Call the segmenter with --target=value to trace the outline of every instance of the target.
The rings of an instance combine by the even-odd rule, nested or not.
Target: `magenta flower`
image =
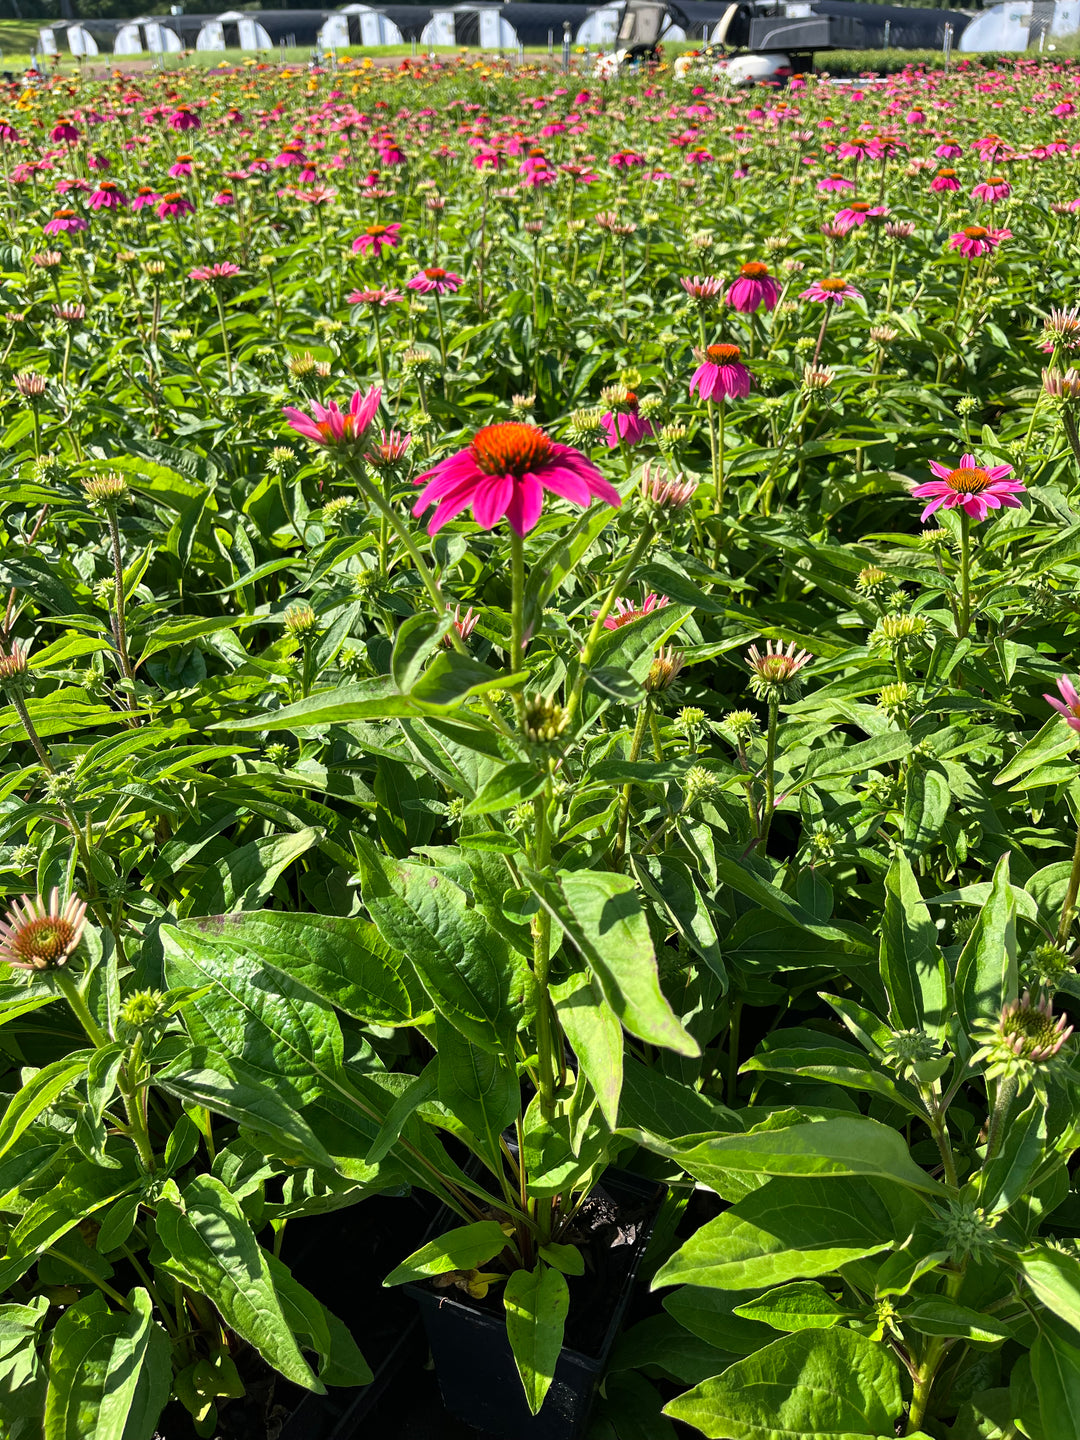
[[[411,441],[411,435],[392,428],[389,432],[382,430],[379,442],[375,444],[373,449],[364,452],[364,458],[377,470],[391,469],[400,464],[406,457]]]
[[[937,479],[917,486],[911,491],[914,497],[931,501],[920,515],[923,521],[940,508],[952,509],[958,506],[973,520],[980,523],[992,509],[1021,507],[1017,496],[1027,489],[1019,480],[1006,478],[1014,473],[1009,464],[987,467],[979,466],[972,454],[964,454],[955,469],[934,460],[930,462],[930,467]]]
[[[477,430],[470,445],[418,477],[416,484],[427,482],[412,511],[419,517],[433,502],[438,505],[427,527],[430,535],[470,506],[476,523],[489,531],[505,516],[515,534],[523,536],[534,527],[540,517],[545,489],[583,508],[595,497],[616,508],[622,503],[617,491],[582,453],[572,447],[552,441],[538,427],[522,422],[501,422]]]
[[[50,132],[50,139],[55,143],[63,142],[72,143],[79,139],[80,132],[76,126],[69,121],[59,121]]]
[[[45,235],[52,235],[86,230],[88,226],[87,221],[78,215],[74,210],[66,209],[59,209],[54,211],[53,218],[44,225],[43,230]]]
[[[358,389],[353,395],[348,409],[343,412],[335,401],[325,408],[317,402],[313,402],[313,416],[292,407],[284,407],[283,412],[291,427],[306,438],[326,447],[355,445],[362,440],[378,409],[381,398],[381,387],[375,386],[365,396]]]
[[[194,212],[195,205],[179,192],[171,192],[162,196],[156,207],[156,213],[161,218],[180,217]]]
[[[352,242],[352,253],[366,254],[371,252],[376,259],[380,258],[384,248],[393,248],[399,244],[400,222],[387,225],[374,225],[369,227]]]
[[[151,187],[139,187],[131,203],[131,207],[134,211],[138,211],[145,207],[157,205],[162,197]]]
[[[987,203],[995,203],[1000,200],[1008,198],[1011,193],[1011,186],[1003,176],[992,176],[972,188],[971,197]]]
[[[128,202],[127,197],[116,182],[106,180],[101,182],[98,188],[89,197],[88,203],[93,210],[126,208]]]
[[[1003,240],[1011,238],[1012,232],[1006,229],[989,229],[983,226],[971,225],[952,235],[949,242],[949,247],[960,252],[966,259],[977,258],[993,251]]]
[[[634,392],[616,387],[607,396],[613,408],[602,416],[601,423],[606,434],[606,443],[610,449],[622,443],[632,447],[654,433],[652,424],[640,415],[638,397]]]
[[[770,274],[767,266],[763,262],[752,261],[741,264],[738,278],[729,287],[726,295],[727,303],[739,313],[753,314],[762,304],[769,313],[776,308],[780,294],[780,285]]]
[[[847,300],[863,299],[861,292],[844,279],[837,277],[830,277],[813,283],[801,293],[799,298],[819,303],[831,303],[839,307]]]
[[[399,291],[393,289],[377,288],[357,290],[350,293],[347,298],[348,303],[354,305],[368,305],[374,307],[385,308],[391,304],[404,301],[406,297]]]
[[[941,159],[953,159],[960,158],[963,153],[963,148],[953,140],[946,140],[935,148],[934,154]]]
[[[212,204],[216,207],[227,207],[235,204],[235,198],[232,190],[223,190],[215,194],[212,198]]]
[[[834,225],[845,233],[854,228],[859,228],[872,220],[883,220],[890,212],[887,206],[873,206],[866,202],[851,202],[848,206],[838,211],[834,219]]]
[[[407,287],[425,295],[433,293],[439,296],[447,293],[454,294],[464,281],[461,276],[437,267],[432,267],[423,270],[407,282]]]
[[[670,604],[669,597],[649,592],[644,595],[641,605],[635,605],[632,601],[622,598],[615,599],[612,611],[604,621],[604,629],[616,630],[659,609],[664,608]],[[594,619],[600,612],[595,609],[592,613]]]
[[[179,104],[172,115],[168,117],[167,123],[173,129],[181,132],[200,129],[201,119],[192,108],[184,104]]]
[[[167,173],[172,178],[182,178],[192,175],[194,167],[194,157],[189,154],[178,155],[175,161],[169,168]]]
[[[836,192],[855,188],[855,182],[840,173],[832,173],[818,182],[817,189],[823,192]]]
[[[954,169],[945,168],[938,171],[930,183],[929,189],[934,193],[955,192],[960,189],[960,183],[957,173]]]
[[[231,262],[218,262],[211,266],[198,267],[189,272],[189,278],[195,281],[211,283],[221,282],[240,274],[240,267]]]
[[[704,307],[708,307],[719,300],[723,291],[723,281],[719,277],[711,276],[695,276],[689,277],[680,277],[680,285],[689,297],[697,301]]]
[[[700,362],[691,379],[689,388],[691,395],[696,391],[705,401],[720,401],[745,398],[749,393],[752,382],[751,372],[740,361],[740,347],[729,344],[716,344],[708,346],[704,351],[695,350],[695,356]]]
[[[1061,696],[1060,700],[1049,694],[1044,694],[1043,698],[1062,715],[1071,729],[1080,732],[1080,695],[1067,676],[1062,675],[1056,683]]]
[[[0,120],[0,142],[7,143],[18,143],[19,139],[18,133],[12,125],[6,120]]]

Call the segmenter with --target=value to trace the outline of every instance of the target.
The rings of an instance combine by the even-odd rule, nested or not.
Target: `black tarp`
[[[859,22],[863,33],[863,44],[870,49],[885,48],[887,23],[889,48],[910,49],[941,49],[944,43],[946,24],[952,25],[954,42],[973,17],[957,10],[861,3],[857,0],[810,0],[813,13],[828,16],[835,16]]]
[[[404,41],[419,40],[424,28],[431,19],[432,11],[431,7],[420,5],[391,5],[373,7],[395,24],[401,32]],[[350,17],[350,35],[351,33],[351,22],[354,17]]]
[[[276,45],[283,42],[300,46],[315,45],[324,22],[328,18],[329,12],[320,10],[266,10],[266,11],[244,11],[245,16],[253,20],[264,28],[271,42]]]
[[[564,22],[570,22],[572,37],[588,17],[594,7],[585,4],[509,3],[501,7],[500,14],[513,28],[521,44],[528,46],[547,45],[549,33],[553,35],[556,44],[562,44]]]

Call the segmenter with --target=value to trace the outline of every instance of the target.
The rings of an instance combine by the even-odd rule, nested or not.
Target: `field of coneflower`
[[[0,128],[0,467],[0,886],[0,1437],[6,1440],[166,1440],[490,1434],[520,1440],[882,1440],[1072,1440],[1080,1435],[1080,1068],[1070,1019],[1078,1012],[1080,505],[1080,67],[1018,61],[731,92],[704,70],[645,69],[613,80],[472,63],[65,78],[8,96]]]

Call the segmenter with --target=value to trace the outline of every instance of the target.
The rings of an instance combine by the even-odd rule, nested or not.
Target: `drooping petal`
[[[513,493],[506,511],[508,521],[515,532],[523,537],[535,526],[541,514],[543,501],[543,488],[540,481],[536,475],[527,472],[513,488]]]
[[[474,491],[472,504],[474,520],[482,529],[489,530],[506,514],[516,488],[514,477],[507,475],[484,477],[483,482],[477,485]]]

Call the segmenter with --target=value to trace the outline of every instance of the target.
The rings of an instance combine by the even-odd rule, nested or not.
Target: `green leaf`
[[[975,1021],[983,1019],[997,1019],[1004,1005],[1017,997],[1016,912],[1009,885],[1009,855],[1005,853],[996,867],[990,894],[980,910],[975,926],[957,962],[955,986],[955,1007],[964,1032],[970,1036]]]
[[[945,1039],[950,1010],[948,977],[943,957],[937,945],[936,929],[923,903],[918,884],[907,857],[899,854],[886,878],[884,911],[879,962],[882,980],[890,999],[890,1015],[894,1029],[923,1029],[940,1043]]]
[[[226,947],[232,952],[252,955],[265,966],[293,980],[324,1001],[367,1023],[384,1026],[411,1025],[429,1012],[427,998],[406,955],[389,947],[375,927],[363,918],[280,911],[259,911],[184,920],[180,933],[195,933]]]
[[[832,1328],[849,1313],[834,1301],[822,1285],[814,1281],[800,1281],[769,1290],[763,1295],[735,1307],[734,1313],[744,1318],[760,1321],[774,1329],[786,1332]]]
[[[0,1262],[0,1293],[7,1290],[34,1262],[38,1256],[83,1220],[136,1186],[134,1152],[129,1150],[128,1163],[122,1169],[105,1168],[89,1161],[77,1163],[66,1170],[56,1185],[35,1200],[21,1217],[9,1237],[6,1256]]]
[[[711,1440],[865,1440],[893,1435],[903,1404],[896,1359],[888,1348],[842,1328],[787,1335],[667,1404],[664,1413],[690,1424]]]
[[[203,987],[185,1008],[182,1018],[195,1045],[242,1060],[268,1085],[281,1089],[286,1102],[295,1106],[317,1095],[326,1076],[335,1074],[342,1064],[343,1040],[333,1008],[280,972],[268,972],[257,958],[238,953],[194,933],[165,926],[160,931],[165,953],[165,973],[169,984]]]
[[[919,1190],[940,1194],[943,1188],[915,1164],[900,1133],[865,1117],[838,1117],[759,1133],[724,1136],[692,1136],[676,1142],[663,1142],[657,1137],[622,1131],[657,1152],[677,1161],[696,1178],[709,1185],[709,1176],[732,1170],[771,1175],[808,1176],[877,1176]]]
[[[623,1077],[623,1035],[618,1019],[591,975],[580,971],[560,985],[552,985],[551,991],[560,1023],[583,1072],[589,1081],[605,1119],[612,1130],[618,1124]]]
[[[436,1042],[438,1054],[438,1096],[445,1108],[478,1139],[488,1164],[501,1174],[500,1139],[503,1131],[519,1115],[521,1108],[520,1088],[516,1067],[505,1056],[476,1047],[440,1014],[436,1024]]]
[[[266,1083],[264,1077],[237,1058],[214,1054],[203,1047],[196,1047],[178,1056],[169,1066],[155,1073],[154,1084],[187,1104],[197,1105],[225,1116],[259,1136],[270,1151],[290,1164],[309,1164],[334,1169],[334,1162],[305,1119]]]
[[[436,1008],[469,1039],[484,1049],[499,1054],[513,1049],[513,1039],[521,1022],[531,975],[523,958],[517,955],[479,910],[468,906],[465,894],[442,870],[380,856],[371,844],[357,840],[364,901],[388,946],[409,956]]]
[[[469,816],[477,816],[495,813],[515,807],[540,793],[547,781],[547,775],[534,764],[523,762],[514,762],[505,765],[486,782],[474,799],[467,804],[462,813]]]
[[[131,1311],[125,1315],[111,1313],[103,1296],[97,1290],[66,1309],[53,1329],[44,1420],[44,1440],[150,1440],[169,1393],[171,1374],[169,1340],[152,1319],[152,1304],[146,1291],[137,1288],[130,1296]]]
[[[423,1278],[452,1272],[473,1270],[498,1256],[511,1243],[500,1225],[494,1221],[483,1221],[470,1224],[451,1230],[420,1248],[394,1269],[383,1282],[385,1288],[413,1282]]]
[[[1039,1301],[1076,1331],[1080,1333],[1080,1258],[1041,1246],[1035,1246],[1020,1255],[1020,1266],[1023,1276]]]
[[[902,1311],[901,1320],[904,1325],[924,1335],[988,1342],[1001,1341],[1014,1337],[1014,1327],[1006,1323],[942,1297],[923,1297]]]
[[[909,770],[905,795],[903,853],[909,861],[922,857],[937,838],[947,818],[952,798],[948,776],[941,768],[934,766],[925,767],[920,765]]]
[[[552,879],[522,866],[522,877],[552,915],[558,921],[591,969],[605,997],[625,1029],[638,1038],[686,1056],[699,1056],[700,1048],[678,1020],[662,992],[648,922],[631,878],[613,873],[594,871],[561,872]]]
[[[321,1304],[319,1300],[297,1281],[285,1264],[272,1254],[265,1254],[278,1299],[291,1331],[303,1349],[314,1352],[319,1358],[319,1377],[325,1385],[365,1385],[371,1383],[373,1374],[347,1328]]]
[[[303,828],[289,833],[265,836],[230,851],[210,868],[189,895],[183,907],[183,913],[214,914],[228,911],[257,909],[271,892],[284,871],[320,841],[324,832],[313,828]]]
[[[739,1114],[708,1098],[699,1091],[627,1055],[619,1114],[619,1124],[625,1129],[646,1131],[665,1139],[700,1135],[715,1131],[733,1132],[744,1128]]]
[[[504,1299],[508,1335],[531,1414],[535,1415],[540,1411],[553,1378],[561,1349],[569,1299],[567,1281],[561,1272],[540,1262],[533,1271],[517,1270],[511,1274],[505,1285]]]
[[[1038,767],[1065,757],[1076,747],[1076,734],[1056,715],[1046,722],[1035,737],[1026,743],[995,777],[994,783],[998,785],[1011,785]]]
[[[1053,1440],[1080,1440],[1080,1337],[1054,1317],[1043,1317],[1039,1323],[1039,1332],[1031,1350],[1032,1375],[1038,1395],[1039,1412],[1045,1434]]]
[[[75,1052],[40,1069],[9,1101],[0,1120],[0,1157],[6,1154],[31,1123],[84,1073],[95,1051],[87,1050]]]
[[[585,1262],[581,1252],[575,1245],[551,1242],[538,1246],[539,1253],[546,1262],[566,1275],[579,1276],[585,1274]]]
[[[266,1259],[240,1207],[224,1184],[211,1175],[200,1175],[185,1187],[180,1205],[162,1196],[157,1211],[157,1234],[177,1270],[198,1293],[208,1295],[226,1323],[258,1351],[266,1362],[300,1387],[322,1394],[324,1388],[304,1361],[283,1314]]]
[[[732,1292],[690,1285],[684,1285],[662,1298],[663,1308],[690,1334],[709,1343],[719,1351],[736,1355],[750,1354],[770,1342],[774,1338],[765,1324],[745,1318],[736,1313],[736,1309],[752,1292]]]
[[[740,1073],[758,1072],[793,1075],[873,1093],[903,1108],[921,1120],[925,1120],[927,1114],[914,1092],[906,1093],[906,1089],[876,1067],[870,1059],[851,1047],[841,1047],[835,1042],[810,1049],[768,1049],[751,1058],[740,1067]]]
[[[887,1250],[896,1242],[898,1226],[887,1186],[868,1180],[813,1180],[775,1179],[749,1194],[693,1234],[654,1276],[653,1289],[676,1283],[739,1290],[762,1288],[797,1279],[807,1279],[830,1273],[845,1263]]]
[[[403,694],[407,694],[419,678],[429,655],[449,631],[453,623],[452,615],[439,616],[433,612],[421,612],[408,618],[398,630],[391,658],[391,674],[395,684]]]

